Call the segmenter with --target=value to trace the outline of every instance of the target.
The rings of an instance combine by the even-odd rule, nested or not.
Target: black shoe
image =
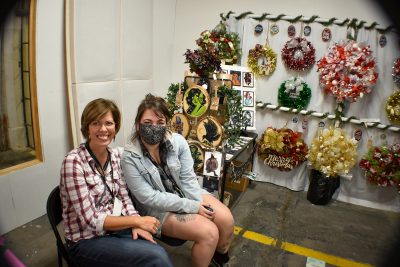
[[[215,251],[214,255],[211,262],[212,262],[215,267],[220,267],[225,266],[223,265],[229,261],[229,257],[228,252],[227,252],[223,254],[216,251]]]

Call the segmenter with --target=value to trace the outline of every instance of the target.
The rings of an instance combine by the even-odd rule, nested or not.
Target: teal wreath
[[[278,96],[278,104],[282,106],[290,108],[303,109],[307,107],[310,101],[311,97],[311,90],[309,86],[302,79],[298,77],[299,78],[292,78],[282,83],[279,89]]]

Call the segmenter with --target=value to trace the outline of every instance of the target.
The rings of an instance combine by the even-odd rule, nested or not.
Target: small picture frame
[[[243,106],[246,107],[254,107],[254,91],[243,91],[242,99],[243,101]]]
[[[243,79],[242,82],[242,86],[245,87],[249,87],[253,88],[254,86],[254,76],[253,72],[243,72],[242,75]]]
[[[232,76],[232,85],[235,86],[241,86],[241,80],[242,74],[241,76],[241,71],[231,70],[230,73]]]
[[[206,153],[205,151],[204,162],[203,175],[216,177],[220,177],[221,175],[222,155],[222,153],[217,151],[212,152],[208,151]]]
[[[219,188],[219,180],[213,177],[205,176],[202,180],[202,184],[204,189],[211,193],[218,192]]]
[[[254,125],[254,111],[250,110],[244,110],[243,113],[243,115],[245,127],[253,127]]]

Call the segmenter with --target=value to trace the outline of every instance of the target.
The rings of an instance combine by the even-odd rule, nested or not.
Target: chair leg
[[[63,266],[62,261],[62,256],[60,251],[58,249],[57,253],[58,251],[57,255],[58,253],[58,266],[61,267]]]

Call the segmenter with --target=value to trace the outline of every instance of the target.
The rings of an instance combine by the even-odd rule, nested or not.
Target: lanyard
[[[106,189],[105,189],[103,194],[98,202],[100,202],[104,196],[105,190],[108,190],[112,197],[112,202],[114,198],[114,192],[110,188],[106,182],[106,179],[105,172],[108,166],[109,163],[111,168],[110,174],[111,176],[111,184],[113,180],[113,167],[111,163],[110,153],[108,151],[108,154],[107,159],[102,169],[101,165],[91,149],[88,143],[85,143],[85,146],[91,156],[95,162],[95,166],[101,178]],[[92,167],[93,172],[95,172],[95,171]]]

